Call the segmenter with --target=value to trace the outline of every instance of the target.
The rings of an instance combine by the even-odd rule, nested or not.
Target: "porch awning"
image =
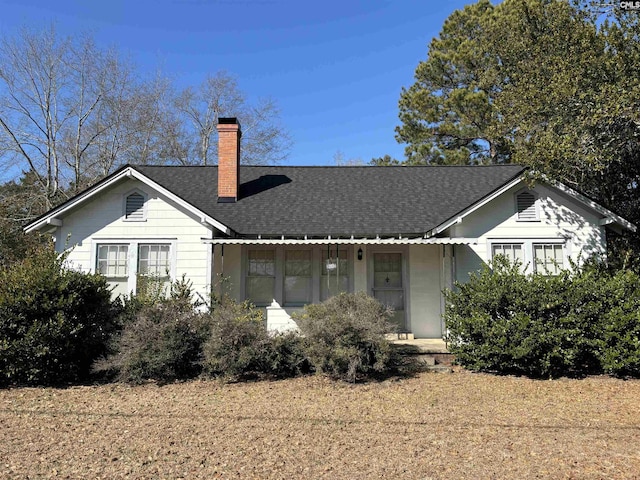
[[[275,238],[263,239],[255,238],[251,239],[247,238],[224,238],[202,239],[203,243],[226,245],[334,245],[338,244],[359,245],[431,245],[435,244],[454,245],[478,245],[478,238],[456,237],[437,237],[427,238],[419,237],[417,238],[338,238],[334,239],[328,238]]]

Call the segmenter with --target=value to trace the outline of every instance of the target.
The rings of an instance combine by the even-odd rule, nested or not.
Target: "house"
[[[116,295],[136,291],[140,282],[152,275],[171,280],[186,275],[199,295],[206,298],[223,277],[229,294],[237,300],[249,299],[266,310],[269,330],[296,328],[290,314],[308,303],[320,301],[340,291],[364,291],[393,307],[399,330],[420,339],[442,337],[443,289],[463,280],[498,253],[521,261],[527,271],[542,269],[552,274],[571,260],[578,262],[589,255],[606,252],[606,229],[636,231],[634,225],[575,191],[560,184],[538,184],[530,188],[524,179],[525,168],[514,165],[479,166],[343,167],[240,166],[240,126],[235,119],[219,119],[219,166],[126,166],[30,223],[25,230],[52,233],[59,251],[72,248],[67,261],[75,268],[107,275]]]

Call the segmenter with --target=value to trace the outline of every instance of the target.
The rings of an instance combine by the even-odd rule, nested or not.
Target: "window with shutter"
[[[125,220],[130,221],[145,221],[145,197],[141,194],[136,192],[132,193],[126,197],[125,206]]]
[[[517,212],[517,219],[520,221],[538,221],[539,218],[536,206],[536,197],[533,193],[529,192],[522,192],[516,195]]]

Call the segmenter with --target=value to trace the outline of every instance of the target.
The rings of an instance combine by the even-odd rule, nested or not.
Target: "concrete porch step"
[[[397,339],[391,340],[391,344],[396,351],[402,355],[410,357],[427,370],[442,371],[450,371],[455,357],[448,351],[446,343],[441,339],[417,339]]]
[[[414,334],[409,332],[405,332],[407,333],[392,333],[386,334],[386,336],[387,340],[392,341],[401,340],[399,341],[413,340],[415,339]]]
[[[411,351],[419,353],[449,353],[446,343],[441,339],[418,339],[413,338],[409,339],[390,339],[391,343],[401,349],[406,349],[407,351]]]

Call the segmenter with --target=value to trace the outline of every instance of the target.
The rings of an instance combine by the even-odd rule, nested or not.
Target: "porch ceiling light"
[[[362,260],[363,256],[363,252],[362,248],[359,248],[357,254],[357,258],[359,261]]]

